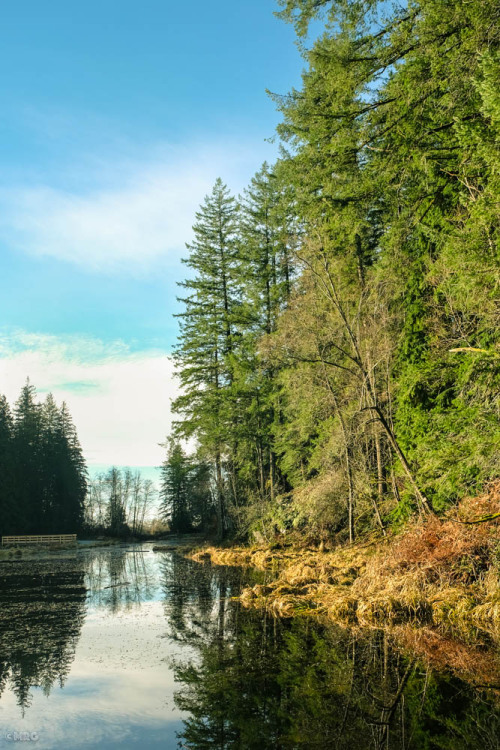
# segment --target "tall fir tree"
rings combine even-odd
[[[0,399],[0,476],[2,477],[0,485],[0,528],[6,533],[12,532],[17,527],[20,510],[17,493],[15,470],[13,439],[13,418],[6,397],[2,395]]]
[[[42,473],[42,451],[41,447],[42,419],[41,407],[36,400],[36,388],[27,380],[15,405],[14,412],[14,422],[13,441],[17,495],[19,506],[18,522],[25,533],[40,533],[39,529],[44,526],[44,495]]]
[[[160,495],[161,499],[160,512],[162,517],[168,521],[171,530],[175,533],[184,533],[192,530],[191,516],[189,511],[190,495],[190,480],[191,466],[181,445],[172,439],[168,442],[167,456],[161,467],[161,484]]]
[[[181,314],[180,339],[174,355],[180,381],[182,394],[174,401],[173,408],[181,417],[177,424],[177,434],[184,437],[196,436],[199,443],[201,455],[213,462],[217,501],[218,534],[221,538],[227,530],[227,467],[232,468],[234,448],[231,403],[234,378],[234,359],[238,340],[239,290],[235,282],[238,248],[236,240],[238,209],[236,202],[219,178],[196,215],[193,243],[187,246],[190,256],[184,261],[194,274],[181,285],[190,293],[181,300],[186,310]]]
[[[252,179],[241,200],[239,235],[240,254],[238,268],[239,283],[242,289],[241,339],[234,367],[235,378],[233,408],[239,415],[236,427],[239,434],[237,464],[242,481],[240,485],[240,503],[249,493],[256,492],[263,499],[273,496],[282,485],[273,444],[273,432],[279,419],[276,368],[261,358],[258,349],[262,337],[275,331],[279,315],[285,307],[290,294],[293,275],[292,251],[295,237],[289,215],[288,203],[290,196],[276,174],[265,163]]]

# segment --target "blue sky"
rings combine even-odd
[[[50,390],[72,410],[89,463],[153,466],[162,458],[159,445],[170,425],[169,400],[177,388],[167,356],[176,338],[176,283],[185,273],[180,263],[196,209],[219,175],[237,194],[264,160],[273,161],[278,145],[268,142],[280,117],[264,89],[283,93],[300,84],[301,60],[291,28],[272,16],[277,7],[273,0],[167,3],[163,0],[105,0],[76,3],[59,0],[20,0],[3,6],[0,33],[0,311],[0,389],[13,401],[27,375],[43,393]]]

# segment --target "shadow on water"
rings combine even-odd
[[[178,741],[181,748],[259,749],[312,748],[342,748],[407,749],[436,748],[464,750],[475,747],[490,750],[500,749],[500,701],[495,692],[479,690],[448,672],[439,674],[394,646],[387,632],[375,630],[364,634],[324,625],[309,618],[278,620],[260,612],[246,610],[233,598],[245,582],[242,571],[206,566],[195,568],[178,557],[164,561],[165,608],[172,636],[195,649],[192,657],[171,662],[179,685],[175,700],[179,708],[189,713]]]

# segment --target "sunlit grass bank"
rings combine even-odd
[[[500,634],[500,518],[495,518],[477,523],[465,523],[496,514],[500,509],[500,483],[495,483],[482,497],[465,500],[443,520],[434,518],[414,523],[401,534],[329,550],[288,544],[284,538],[280,545],[223,548],[204,547],[191,554],[194,560],[211,560],[214,564],[252,566],[269,572],[269,582],[244,589],[240,599],[245,606],[265,608],[276,615],[288,617],[299,614],[322,615],[339,624],[370,626],[411,624],[434,629],[445,635],[451,633],[477,637],[477,631],[499,638]]]

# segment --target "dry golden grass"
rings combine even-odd
[[[195,560],[209,560],[218,565],[243,565],[274,572],[274,580],[265,587],[255,586],[244,591],[240,599],[245,606],[264,607],[276,614],[285,617],[303,613],[320,614],[339,623],[364,626],[397,625],[404,623],[437,628],[441,631],[465,634],[477,628],[500,637],[500,517],[477,525],[460,523],[500,512],[500,481],[491,484],[483,496],[464,500],[443,522],[433,518],[415,525],[399,536],[386,540],[357,544],[326,551],[321,548],[271,548],[267,546],[219,548],[205,547],[190,555]]]
[[[236,547],[221,548],[210,546],[206,546],[193,551],[189,556],[192,559],[199,562],[210,560],[214,565],[237,566],[250,566],[262,570],[270,569],[276,566],[282,557],[279,553],[272,551],[268,546],[241,547],[235,546]]]
[[[266,585],[256,585],[243,591],[240,598],[245,607],[264,608],[278,616],[315,615],[345,626],[378,628],[382,626],[390,631],[403,648],[407,647],[435,668],[446,668],[476,684],[499,688],[500,682],[500,665],[487,648],[477,648],[478,642],[500,642],[500,517],[478,524],[461,524],[500,512],[500,481],[492,484],[481,497],[467,499],[442,521],[432,519],[414,525],[401,535],[326,551],[321,547],[272,547],[266,546],[220,548],[205,547],[189,555],[196,560],[211,560],[214,564],[250,566],[270,572],[271,581]]]

